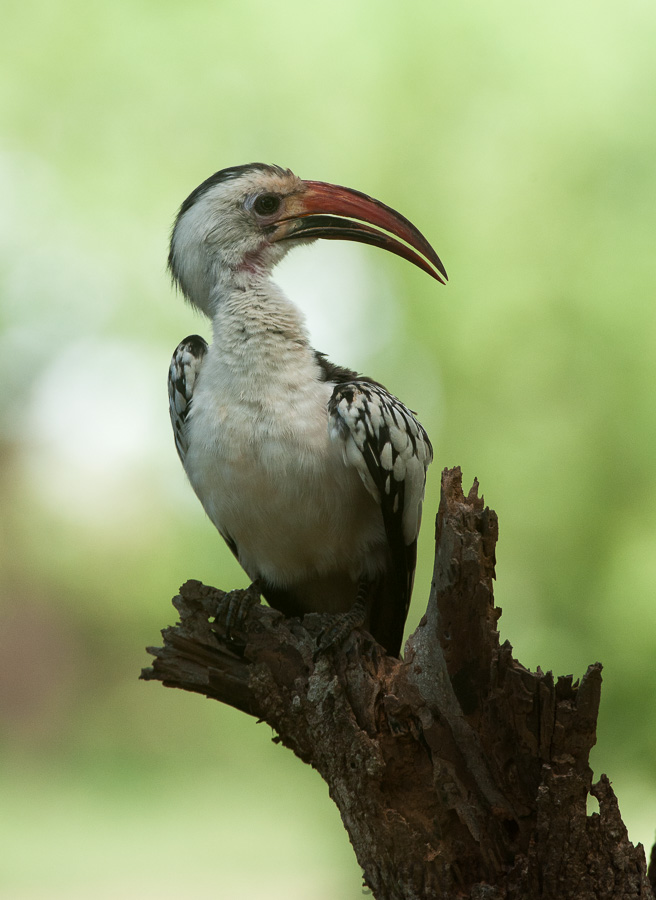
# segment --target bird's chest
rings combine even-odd
[[[230,478],[246,473],[251,477],[271,478],[300,476],[304,472],[322,468],[326,463],[326,456],[330,455],[327,405],[331,392],[329,385],[316,383],[308,387],[277,386],[262,380],[256,389],[239,390],[239,385],[230,386],[200,384],[194,395],[188,426],[190,450],[188,461],[198,468],[211,468],[213,477]]]
[[[342,447],[329,437],[327,402],[333,390],[329,384],[316,382],[307,389],[297,389],[292,399],[263,387],[258,402],[235,393],[203,390],[202,383],[195,394],[189,422],[189,450],[184,464],[191,482],[212,521],[221,533],[237,545],[240,561],[252,578],[263,575],[272,583],[283,583],[303,572],[322,572],[334,567],[337,559],[356,561],[361,555],[361,544],[370,545],[382,527],[374,502],[364,488],[355,469],[345,465]]]
[[[329,385],[316,383],[308,388],[297,387],[292,391],[275,389],[275,385],[262,383],[257,391],[239,391],[231,388],[210,390],[201,385],[195,394],[188,424],[189,449],[185,464],[191,482],[211,518],[222,532],[231,534],[255,527],[259,520],[289,522],[300,505],[310,505],[326,492],[326,481],[331,482],[344,466],[339,449],[329,440],[327,403],[331,392]]]

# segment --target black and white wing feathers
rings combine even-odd
[[[357,379],[336,385],[328,407],[331,438],[342,442],[345,462],[355,467],[368,491],[380,503],[392,564],[389,574],[395,582],[396,601],[392,613],[396,622],[396,631],[402,633],[411,596],[416,560],[416,546],[420,525],[427,466],[432,462],[432,446],[425,430],[406,406],[378,383]]]
[[[207,342],[201,337],[197,335],[190,335],[179,344],[174,352],[170,365],[168,382],[169,402],[169,409],[176,447],[183,465],[188,447],[186,432],[186,422],[191,406],[195,383],[208,347]]]
[[[207,342],[199,335],[191,335],[184,339],[177,347],[172,357],[168,376],[169,409],[176,447],[181,461],[184,467],[188,449],[187,420],[192,406],[194,389],[208,348]],[[238,551],[233,539],[218,529],[234,556],[238,559]]]

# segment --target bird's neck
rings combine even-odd
[[[301,312],[268,276],[250,273],[250,277],[223,286],[220,295],[213,297],[213,364],[224,385],[229,385],[243,397],[261,397],[274,391],[294,391],[300,383],[318,379],[318,368]]]

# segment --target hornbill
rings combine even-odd
[[[314,612],[337,614],[319,645],[325,649],[342,641],[352,628],[362,624],[389,653],[398,657],[412,589],[426,473],[433,452],[428,436],[411,411],[378,382],[332,363],[310,345],[302,314],[270,278],[272,269],[292,247],[320,238],[358,241],[380,247],[407,259],[444,284],[447,275],[439,258],[423,235],[401,214],[365,194],[336,185],[300,179],[287,169],[256,163],[222,169],[198,186],[182,203],[173,226],[168,264],[174,282],[188,301],[211,319],[213,340],[209,345],[197,334],[184,339],[174,352],[169,373],[170,414],[178,453],[191,484],[208,515],[252,581],[250,600],[262,597],[289,617]]]

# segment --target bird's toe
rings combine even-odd
[[[220,603],[215,616],[215,630],[221,631],[230,642],[240,643],[236,638],[236,634],[243,634],[247,629],[247,621],[252,608],[260,603],[260,589],[256,581],[245,590],[241,589],[231,591],[225,594]]]
[[[332,624],[321,633],[318,640],[318,644],[313,656],[313,661],[316,662],[319,657],[330,650],[339,648],[354,629],[364,626],[366,619],[366,608],[365,603],[358,599],[348,612],[335,616]]]

